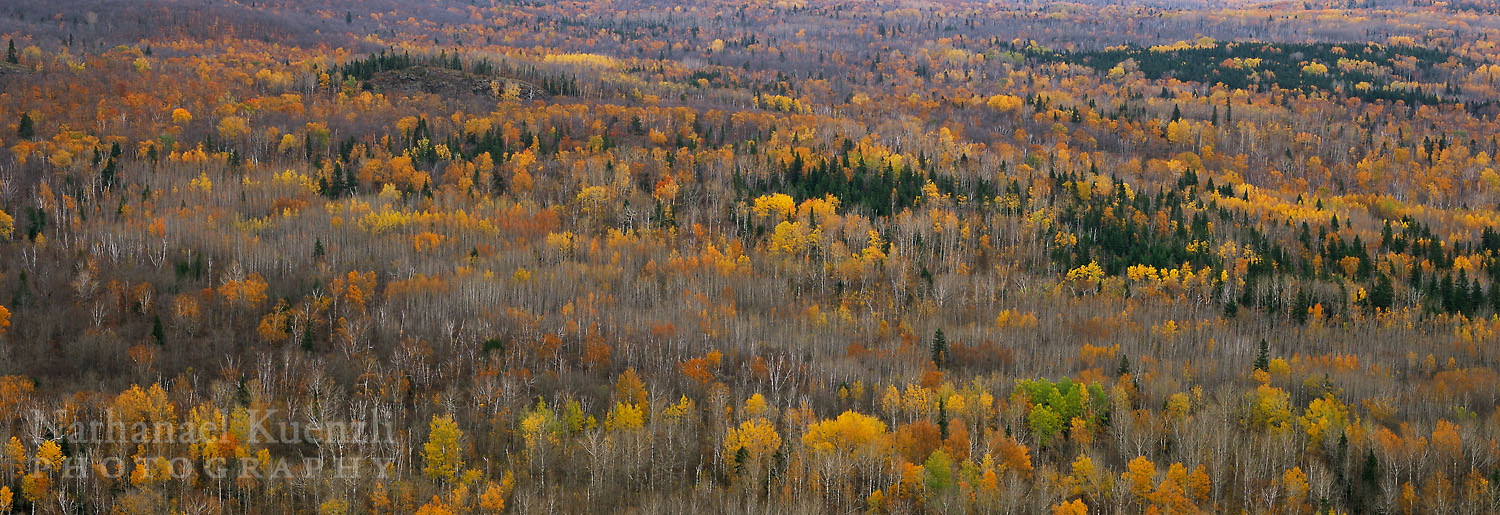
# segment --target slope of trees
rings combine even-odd
[[[1500,25],[1477,3],[1393,7],[1350,2],[1196,8],[871,2],[502,2],[491,5],[324,0],[217,4],[48,2],[0,8],[8,61],[0,67],[0,407],[0,512],[237,513],[764,512],[1495,513],[1500,475],[1500,178],[1494,165]],[[385,88],[390,73],[416,72],[451,88]]]

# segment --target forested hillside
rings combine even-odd
[[[1260,513],[1495,513],[1500,508],[1500,140],[1500,7],[1484,1],[1049,3],[784,0],[62,1],[0,3],[0,467],[0,512],[55,513]]]

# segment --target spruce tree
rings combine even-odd
[[[1361,478],[1367,491],[1371,493],[1378,492],[1379,486],[1379,463],[1377,458],[1372,449],[1368,449],[1362,469]]]
[[[740,446],[736,451],[734,457],[734,466],[737,475],[744,475],[746,463],[749,460],[749,454],[747,448],[744,446]]]
[[[1308,310],[1312,307],[1313,303],[1307,294],[1303,291],[1299,290],[1296,296],[1293,304],[1291,308],[1291,319],[1300,325],[1305,324],[1308,319]]]
[[[941,367],[944,363],[948,349],[947,341],[942,329],[937,329],[931,343],[931,356],[933,363],[937,366]]]
[[[1269,364],[1269,352],[1268,345],[1265,339],[1261,339],[1259,345],[1259,352],[1254,364],[1254,369],[1258,370],[1267,371]]]
[[[17,284],[13,292],[10,305],[14,307],[22,306],[26,305],[33,296],[29,284],[27,271],[21,270],[18,275],[18,279]]]
[[[116,160],[110,157],[100,174],[100,182],[103,187],[107,189],[112,187],[114,185],[116,176]]]
[[[940,398],[938,405],[938,424],[940,432],[940,436],[943,440],[947,440],[949,437],[949,416],[946,407],[946,400]]]
[[[17,126],[17,137],[24,140],[32,139],[35,135],[35,131],[34,122],[31,118],[28,113],[23,112]]]
[[[1393,285],[1390,277],[1384,274],[1380,274],[1376,284],[1369,295],[1369,307],[1373,310],[1388,310],[1392,307],[1394,299],[1394,294]]]
[[[160,346],[164,346],[165,336],[164,327],[161,319],[159,315],[155,315],[153,321],[152,336],[156,344]]]

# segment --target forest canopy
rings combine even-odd
[[[1500,20],[1495,2],[1053,2],[754,0],[91,2],[65,0],[0,4],[0,514],[61,513],[941,513],[1500,513],[1500,139]]]

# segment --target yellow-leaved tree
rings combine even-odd
[[[644,383],[633,368],[628,368],[617,380],[615,392],[617,401],[631,404],[640,409],[645,413],[649,413],[648,392]]]
[[[1019,109],[1024,103],[1023,99],[1014,95],[998,94],[987,98],[986,105],[992,109],[1003,112],[1010,112]]]
[[[51,488],[51,481],[50,477],[39,470],[36,470],[24,476],[22,480],[22,492],[24,497],[30,502],[35,503],[47,497]]]
[[[28,458],[27,451],[24,446],[17,437],[12,436],[4,447],[4,465],[5,471],[8,475],[12,470],[16,473],[25,473]]]
[[[771,218],[772,222],[792,217],[795,213],[796,207],[796,201],[788,195],[781,193],[774,193],[760,196],[753,200],[752,212],[758,217],[765,218]]]
[[[38,465],[47,469],[62,469],[64,456],[60,446],[56,441],[49,440],[42,443],[38,448],[36,458]]]
[[[642,409],[638,405],[631,403],[617,402],[615,406],[608,411],[605,425],[607,430],[616,431],[628,431],[641,428],[644,424],[644,417]]]
[[[886,428],[885,423],[874,417],[851,411],[847,411],[835,419],[816,422],[810,425],[802,440],[805,446],[817,453],[835,453],[848,455],[863,451],[877,452],[879,446],[883,445]]]
[[[423,447],[424,465],[423,472],[426,477],[433,480],[452,481],[463,464],[459,443],[463,435],[451,415],[438,416],[434,415],[431,421],[429,438]]]
[[[145,432],[143,436],[147,437],[151,443],[165,443],[173,440],[175,423],[175,406],[167,397],[167,392],[158,382],[145,390],[138,385],[134,385],[116,397],[111,405],[114,414],[123,423],[132,428],[141,427]]]
[[[0,210],[0,240],[6,240],[10,239],[14,231],[14,219],[7,213],[3,210]]]
[[[759,417],[744,421],[738,428],[731,428],[727,431],[724,441],[725,456],[731,460],[736,470],[741,471],[756,467],[762,460],[775,452],[782,445],[782,440],[771,422],[764,418]]]

